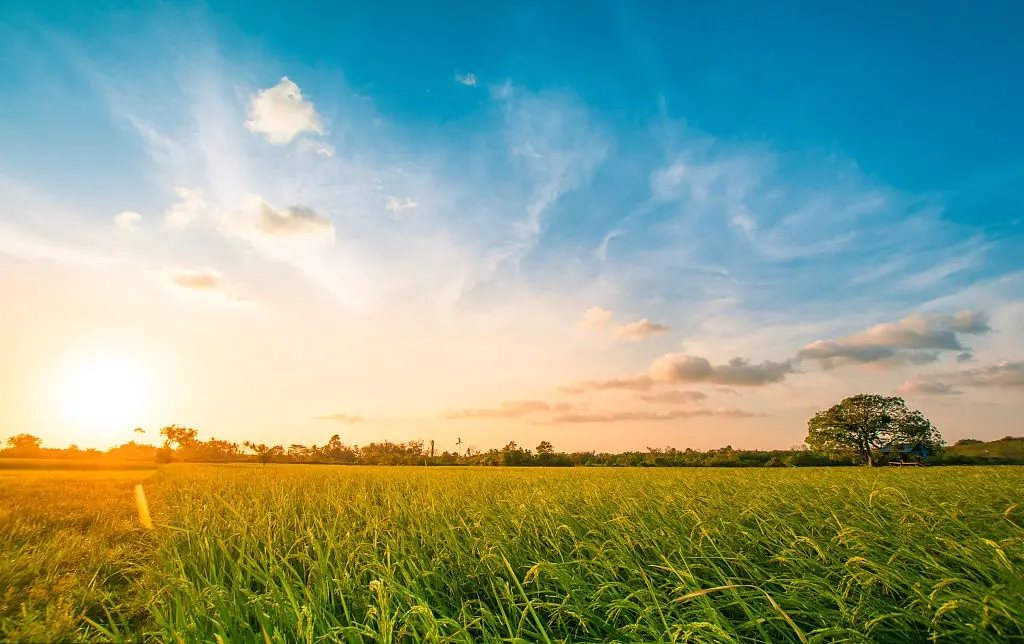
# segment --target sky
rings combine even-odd
[[[930,418],[949,441],[1019,434],[1024,408],[1024,106],[1024,6],[1011,2],[867,2],[827,7],[805,2],[568,3],[58,2],[0,4],[0,303],[0,436],[31,432],[50,446],[110,447],[172,423],[194,427],[204,437],[278,444],[424,439],[444,449],[552,442],[557,449],[785,448],[802,443],[812,414],[856,393],[899,395]]]

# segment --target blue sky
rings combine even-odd
[[[90,333],[63,348],[148,365],[153,391],[170,391],[165,370],[137,355],[173,346],[178,366],[217,373],[222,407],[203,404],[199,385],[156,396],[145,422],[189,422],[230,437],[245,424],[224,410],[260,394],[258,431],[271,438],[283,422],[313,441],[326,430],[317,415],[358,416],[353,439],[479,432],[479,444],[553,434],[569,447],[632,448],[636,439],[699,447],[720,441],[763,447],[800,442],[807,413],[866,387],[905,394],[951,435],[973,433],[971,419],[984,412],[989,433],[1001,435],[1020,408],[1024,279],[1021,262],[1024,203],[1023,46],[1024,10],[1016,3],[874,2],[825,8],[809,3],[452,3],[435,8],[411,3],[87,3],[36,2],[0,8],[0,60],[7,90],[0,106],[0,267],[19,296],[47,287],[49,295],[23,301],[27,319],[50,320],[76,305]],[[76,334],[56,326],[48,337],[9,321],[11,337],[36,334],[7,369],[61,362],[47,343]],[[668,410],[653,402],[649,388],[707,388],[700,409]],[[22,405],[6,420],[60,438],[57,422]],[[569,382],[608,382],[625,377],[632,386],[593,387],[586,400],[559,401]],[[263,347],[262,368],[293,383],[291,389],[252,374],[253,346]],[[38,382],[20,392],[20,401],[46,399]],[[111,311],[146,310],[134,321]],[[764,368],[759,376],[727,365]]]

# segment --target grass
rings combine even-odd
[[[1000,467],[881,469],[694,470],[398,468],[226,465],[167,466],[145,482],[156,529],[139,529],[131,489],[140,473],[32,472],[18,478],[0,472],[4,513],[0,527],[0,585],[9,588],[0,609],[0,638],[29,641],[62,640],[340,642],[772,641],[1006,641],[1024,637],[1024,468]],[[46,497],[54,505],[29,505]]]

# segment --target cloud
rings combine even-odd
[[[301,138],[297,145],[299,150],[330,158],[334,156],[335,150],[333,146],[321,140],[306,138]]]
[[[132,211],[124,211],[114,216],[114,222],[117,227],[126,230],[134,230],[141,221],[142,217],[138,212]]]
[[[743,358],[734,358],[724,365],[712,365],[706,358],[684,354],[665,354],[651,363],[647,374],[638,374],[606,380],[589,380],[561,387],[559,392],[569,394],[578,394],[594,390],[621,390],[646,391],[659,384],[696,383],[706,383],[734,387],[762,386],[782,382],[786,376],[795,372],[792,361],[779,362],[765,361],[756,365]]]
[[[324,134],[321,120],[312,103],[304,98],[299,87],[285,76],[279,83],[273,87],[260,90],[251,98],[248,119],[245,123],[245,127],[252,132],[262,134],[270,143],[280,145],[289,143],[302,132]]]
[[[652,322],[647,317],[624,325],[616,325],[610,329],[610,338],[617,341],[639,341],[653,335],[666,333],[671,330],[669,326]],[[607,328],[611,325],[613,317],[612,311],[596,306],[586,310],[579,325],[582,328],[596,330]]]
[[[579,394],[594,390],[616,390],[639,391],[647,391],[653,386],[654,382],[648,375],[635,375],[605,380],[588,380],[560,387],[558,391],[565,394]]]
[[[275,237],[286,237],[300,235],[322,235],[334,238],[334,226],[330,219],[322,216],[309,208],[294,206],[282,211],[276,209],[265,201],[261,201],[259,209],[259,220],[256,227],[264,234]]]
[[[328,414],[314,417],[315,420],[328,421],[346,424],[353,424],[365,422],[365,418],[358,416],[341,413],[336,413],[334,414]]]
[[[175,191],[179,201],[170,206],[165,212],[164,216],[166,225],[172,228],[181,229],[188,227],[197,222],[205,213],[208,208],[208,204],[204,194],[201,190],[178,186]]]
[[[637,321],[616,327],[613,332],[613,338],[617,340],[638,341],[642,340],[652,335],[663,334],[671,331],[669,326],[650,322],[646,317]]]
[[[211,268],[205,267],[193,269],[173,269],[162,272],[169,286],[179,295],[238,305],[245,305],[253,302],[249,297],[237,294],[221,273]]]
[[[607,261],[608,251],[611,240],[624,235],[624,231],[613,229],[606,234],[598,247],[595,251],[595,256],[602,262]]]
[[[610,324],[613,316],[613,312],[598,306],[594,306],[584,311],[580,326],[584,328],[593,329],[598,329],[603,328]]]
[[[478,85],[478,80],[475,74],[471,73],[459,75],[455,75],[455,81],[459,83],[467,86],[474,87]]]
[[[551,404],[536,400],[504,402],[497,408],[464,409],[445,412],[444,417],[448,419],[514,419],[521,418],[528,415],[540,413],[563,412],[573,409],[573,405],[566,403],[559,403]]]
[[[760,414],[734,409],[700,409],[696,410],[675,410],[667,412],[633,411],[622,411],[587,413],[568,413],[555,416],[552,420],[556,423],[607,423],[629,421],[663,421],[680,420],[697,417],[719,417],[750,418],[759,416]]]
[[[506,130],[513,168],[530,179],[532,193],[525,205],[525,216],[515,222],[516,240],[508,245],[508,257],[518,262],[533,249],[541,238],[546,218],[565,195],[585,185],[600,165],[607,159],[613,144],[604,131],[594,124],[590,111],[576,99],[555,93],[534,94],[508,84],[496,95],[503,105],[506,116]]]
[[[1024,362],[1001,362],[996,364],[971,369],[916,376],[900,387],[900,393],[937,394],[952,394],[961,393],[954,387],[1024,390]]]
[[[844,364],[862,364],[875,363],[890,366],[900,364],[924,364],[938,360],[939,354],[945,351],[958,351],[960,360],[970,355],[959,339],[958,334],[982,334],[991,331],[986,314],[975,311],[961,311],[953,315],[941,315],[931,316],[913,315],[894,323],[879,324],[847,337],[836,340],[818,340],[803,347],[797,354],[797,360],[816,360],[826,370]]]
[[[728,386],[759,386],[781,382],[794,371],[791,361],[779,362],[767,361],[757,364],[751,364],[749,360],[742,358],[734,358],[726,364],[713,366],[706,358],[684,354],[666,354],[652,363],[649,372],[652,380],[676,383],[688,383],[705,382]]]
[[[396,216],[398,216],[402,210],[412,209],[417,208],[419,204],[407,197],[403,201],[393,196],[387,196],[385,204],[385,208],[390,211]]]
[[[675,404],[684,405],[700,403],[707,398],[706,394],[698,391],[678,390],[671,390],[650,394],[640,395],[641,400],[652,403],[663,404]]]
[[[183,289],[199,291],[222,291],[225,287],[225,283],[223,277],[218,271],[208,268],[200,268],[196,269],[188,269],[171,271],[170,280],[173,285]]]
[[[936,380],[925,378],[920,376],[916,376],[906,382],[898,388],[899,395],[957,395],[963,393],[948,384]]]

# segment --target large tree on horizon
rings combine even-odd
[[[858,394],[844,399],[829,409],[817,412],[808,422],[807,444],[812,450],[827,454],[854,453],[865,459],[869,466],[876,465],[876,451],[890,443],[901,445],[922,442],[932,450],[943,445],[941,434],[920,411],[908,409],[903,398],[873,394]]]

